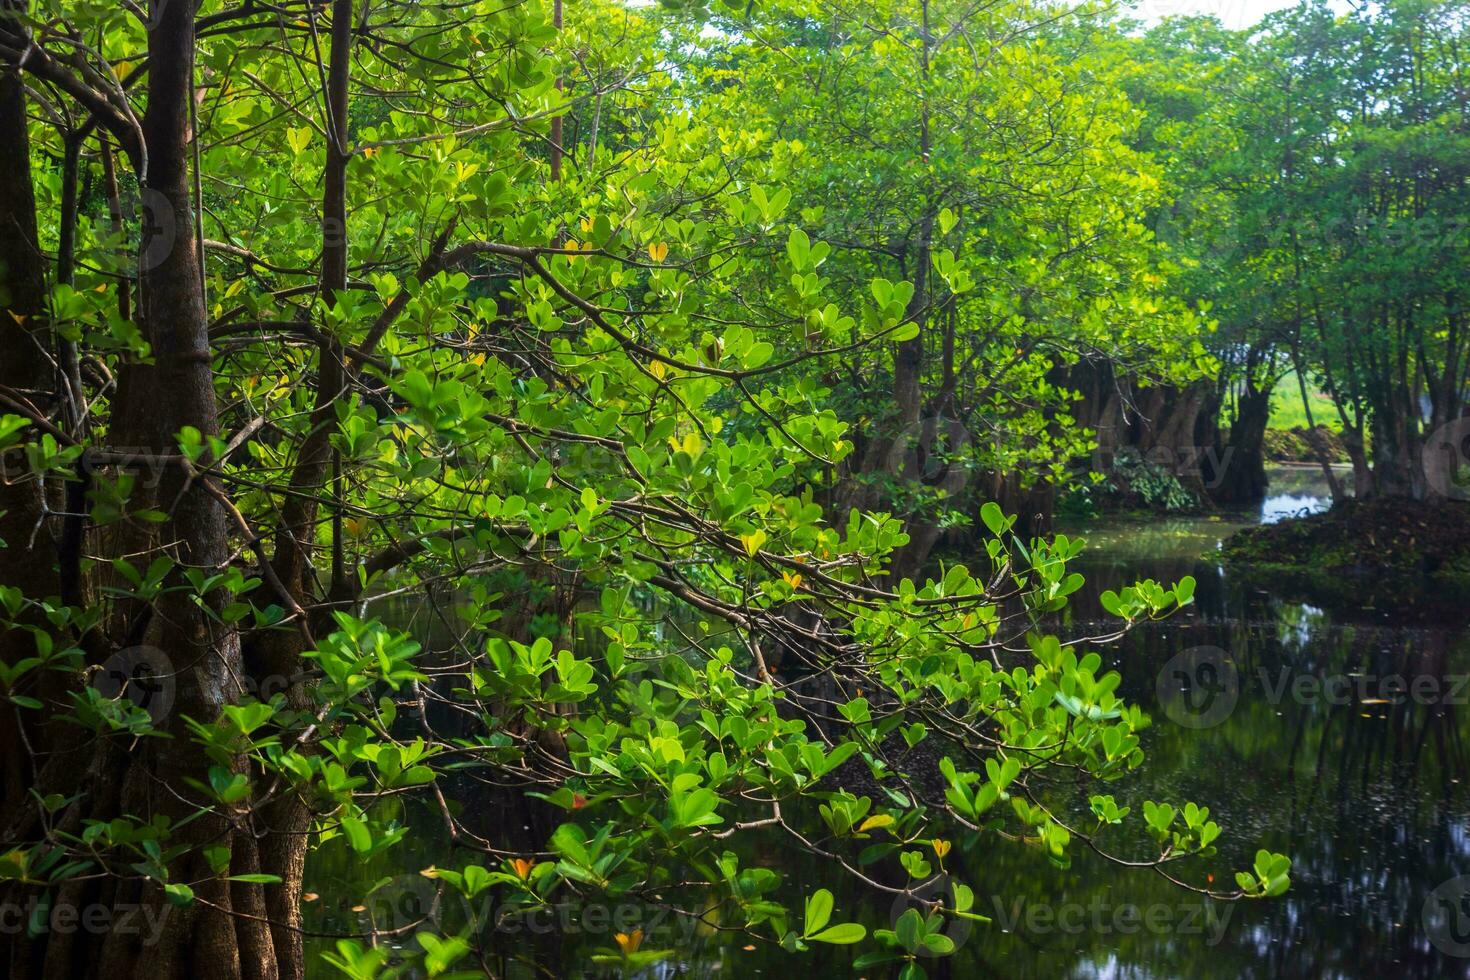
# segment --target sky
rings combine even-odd
[[[1151,25],[1168,16],[1187,15],[1212,15],[1218,18],[1226,28],[1239,29],[1251,26],[1272,11],[1293,6],[1297,0],[1138,0],[1135,16]]]
[[[1247,28],[1274,10],[1295,5],[1295,0],[1138,0],[1135,16],[1146,24],[1155,24],[1173,16],[1212,15],[1220,19],[1220,23],[1232,29]]]

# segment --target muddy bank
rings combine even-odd
[[[1271,428],[1265,431],[1263,439],[1263,450],[1266,460],[1277,463],[1319,463],[1325,458],[1328,462],[1345,463],[1350,459],[1340,434],[1322,424],[1312,428],[1298,426],[1288,429]]]
[[[1470,621],[1470,503],[1441,499],[1433,501],[1377,500],[1339,502],[1328,511],[1238,532],[1223,543],[1220,554],[1232,568],[1325,607],[1411,615],[1417,619],[1451,622]]]

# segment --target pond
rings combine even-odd
[[[1100,651],[1124,677],[1120,693],[1155,718],[1143,737],[1147,762],[1111,791],[1137,811],[1145,799],[1205,804],[1223,829],[1218,857],[1207,862],[1228,889],[1231,871],[1247,867],[1257,846],[1293,856],[1292,890],[1281,899],[1221,904],[1177,887],[1150,872],[1118,867],[1074,844],[1071,868],[1057,869],[1035,850],[990,839],[951,854],[945,864],[975,889],[977,909],[993,922],[951,927],[958,953],[926,964],[930,977],[1470,977],[1470,769],[1465,702],[1470,698],[1470,635],[1463,626],[1396,623],[1389,612],[1318,609],[1218,565],[1208,555],[1234,529],[1326,506],[1322,474],[1298,469],[1273,473],[1273,495],[1254,513],[1183,518],[1107,518],[1060,529],[1089,539],[1079,570],[1089,579],[1061,629],[1081,637],[1100,614],[1097,595],[1143,577],[1172,581],[1190,573],[1199,581],[1194,608]],[[799,970],[832,977],[890,974],[852,969],[852,960],[872,944],[793,955],[648,908],[573,909],[487,937],[500,976],[606,976],[590,957],[613,946],[612,933],[643,927],[646,946],[672,949],[672,956],[644,970],[647,977],[785,976]],[[401,849],[397,868],[362,868],[328,847],[313,861],[309,928],[355,932],[369,916],[381,926],[407,924],[405,908],[433,900],[419,869],[443,854],[428,843],[437,827],[431,822]],[[884,928],[903,910],[838,880],[826,865],[797,852],[771,851],[747,857],[778,869],[798,889],[832,888],[843,916]],[[362,895],[363,882],[390,879],[366,906],[344,908],[334,895]]]

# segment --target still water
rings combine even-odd
[[[1281,899],[1221,904],[1180,889],[1149,872],[1119,868],[1075,845],[1070,869],[1057,869],[1036,851],[989,838],[946,861],[993,922],[952,928],[957,954],[925,963],[930,977],[1103,978],[1376,977],[1470,977],[1470,876],[1470,820],[1470,761],[1466,745],[1470,636],[1463,623],[1394,622],[1391,610],[1319,609],[1211,560],[1209,553],[1238,528],[1325,507],[1321,474],[1293,469],[1273,473],[1273,494],[1257,512],[1202,518],[1103,519],[1061,528],[1090,542],[1079,568],[1089,579],[1061,629],[1082,635],[1099,612],[1097,595],[1144,577],[1170,582],[1190,573],[1199,581],[1194,608],[1100,651],[1124,677],[1119,694],[1149,711],[1156,723],[1143,734],[1146,763],[1110,790],[1137,813],[1145,799],[1206,804],[1223,830],[1219,854],[1183,876],[1224,889],[1260,846],[1293,856],[1292,890]],[[889,966],[858,972],[851,960],[874,946],[826,947],[796,956],[647,908],[571,909],[520,930],[479,937],[494,950],[485,968],[514,977],[621,976],[618,967],[600,968],[591,957],[613,951],[613,932],[644,928],[644,947],[668,949],[672,955],[634,975],[650,977],[888,976]],[[432,844],[436,824],[425,819],[391,866],[362,867],[327,846],[309,869],[308,927],[321,932],[358,931],[369,916],[381,926],[402,924],[404,914],[433,904],[433,891],[417,869],[450,859]],[[903,911],[837,879],[826,866],[798,853],[772,850],[746,856],[780,871],[794,890],[833,889],[841,915],[881,929]],[[363,905],[364,883],[387,882]],[[520,821],[515,810],[497,810],[496,820]]]

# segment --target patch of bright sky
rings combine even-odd
[[[1133,16],[1150,26],[1167,17],[1204,15],[1216,17],[1225,27],[1237,30],[1252,27],[1270,12],[1294,6],[1297,0],[1137,0]],[[1333,7],[1346,9],[1346,0],[1339,0]]]

